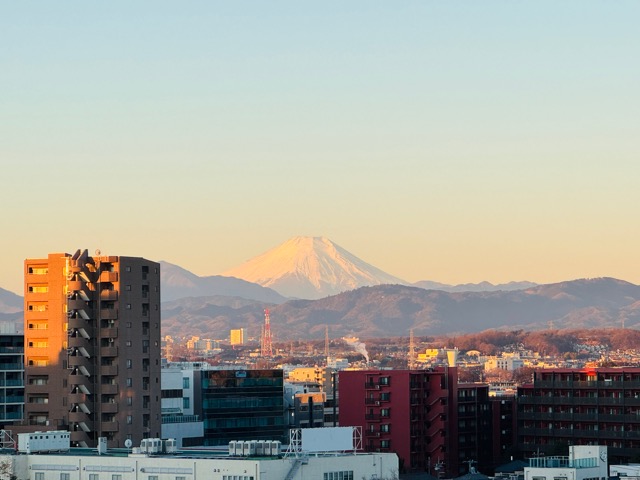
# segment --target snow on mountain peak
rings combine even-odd
[[[246,262],[240,266],[225,272],[221,275],[236,277],[274,289],[284,296],[314,299],[365,286],[384,284],[405,284],[407,283],[361,260],[326,237],[316,237],[296,236],[276,247]]]

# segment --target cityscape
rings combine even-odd
[[[0,206],[0,480],[621,480],[640,479],[640,224],[637,220],[640,191],[639,3],[631,1],[443,2],[220,2],[0,2]]]

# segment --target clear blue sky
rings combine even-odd
[[[451,283],[520,280],[549,282],[582,277],[613,276],[640,284],[640,187],[640,1],[572,1],[258,2],[18,2],[0,0],[0,200],[2,207],[0,238],[0,286],[21,293],[23,259],[79,248],[171,261],[201,275],[220,273],[296,235],[323,235],[383,270],[409,281],[428,279]]]

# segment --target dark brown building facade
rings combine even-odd
[[[123,447],[128,438],[137,446],[143,438],[161,436],[160,338],[160,264],[142,258],[110,256],[89,256],[86,250],[73,254],[53,253],[42,259],[27,259],[24,264],[25,292],[25,428],[33,430],[70,430],[72,446],[96,447],[99,437],[107,437],[108,447]]]
[[[527,457],[539,452],[548,455],[555,455],[568,445],[607,445],[609,454],[609,460],[620,463],[627,463],[636,459],[640,448],[640,367],[613,367],[612,368],[548,369],[535,371],[533,383],[518,388],[518,438],[520,451]]]

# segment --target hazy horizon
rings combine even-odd
[[[22,294],[23,260],[78,249],[168,261],[200,275],[219,275],[297,235],[326,236],[367,263],[409,282],[429,280],[450,284],[521,281],[548,283],[579,278],[614,277],[640,285],[640,226],[637,221],[640,169],[640,63],[639,2],[606,3],[591,1],[489,2],[351,2],[295,3],[157,2],[88,4],[79,2],[0,3],[0,103],[0,201],[2,205],[0,287]]]

